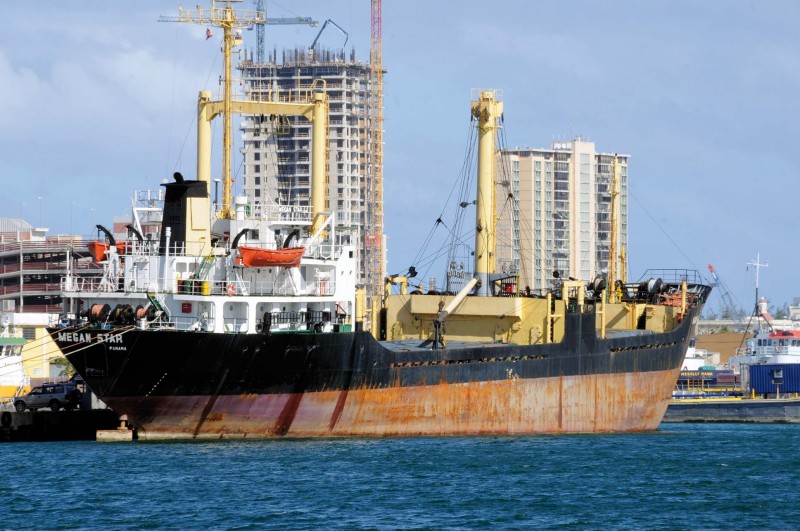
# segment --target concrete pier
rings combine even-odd
[[[800,399],[698,399],[694,400],[672,400],[663,419],[664,423],[689,422],[730,422],[753,423],[800,423]]]
[[[93,410],[61,411],[56,412],[50,411],[23,412],[9,411],[0,411],[0,442],[37,441],[96,440],[96,434],[98,430],[115,430],[119,425],[118,415],[110,409]]]

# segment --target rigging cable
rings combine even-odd
[[[638,198],[629,191],[629,195],[642,209],[645,213],[656,225],[667,238],[687,261],[691,265],[699,272],[700,270],[692,261],[682,249],[670,236],[667,232],[650,213],[638,199]]]
[[[467,168],[469,168],[473,150],[472,148],[474,132],[471,122],[468,126],[468,140],[462,165],[459,174],[459,178],[455,180],[445,201],[439,215],[416,255],[412,263],[421,267],[427,266],[420,278],[424,278],[429,274],[430,268],[436,260],[441,257],[441,248],[429,255],[426,254],[428,247],[433,239],[437,228],[440,224],[444,226],[450,234],[454,234],[458,226],[458,212],[456,212],[456,221],[452,229],[444,223],[445,213],[448,205],[459,183],[463,181],[463,177]],[[420,265],[421,260],[426,260]],[[459,195],[463,196],[463,192]]]
[[[189,136],[195,123],[197,113],[196,108],[192,114],[192,118],[190,121],[189,126],[180,149],[173,169],[177,171],[180,166],[180,162],[182,158],[182,153],[185,148],[188,141]],[[208,86],[210,80],[215,68],[219,54],[214,53],[214,60],[203,88],[205,90]]]

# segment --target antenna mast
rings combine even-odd
[[[754,261],[748,262],[747,266],[754,266],[756,270],[755,291],[755,314],[758,315],[759,314],[758,310],[759,296],[758,292],[759,290],[759,276],[761,267],[769,267],[768,263],[760,263],[760,253],[757,253],[757,257]]]

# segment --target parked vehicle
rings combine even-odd
[[[26,396],[15,400],[14,404],[16,411],[21,412],[27,409],[34,411],[40,408],[48,407],[53,411],[57,411],[62,408],[70,410],[78,406],[83,395],[74,382],[59,383],[45,384],[41,386],[34,387]]]

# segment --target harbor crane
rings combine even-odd
[[[743,317],[744,313],[737,303],[735,304],[729,292],[717,274],[713,265],[708,263],[708,268],[712,278],[711,285],[720,292],[721,302],[720,306],[721,312],[720,317],[723,319],[735,319]]]

